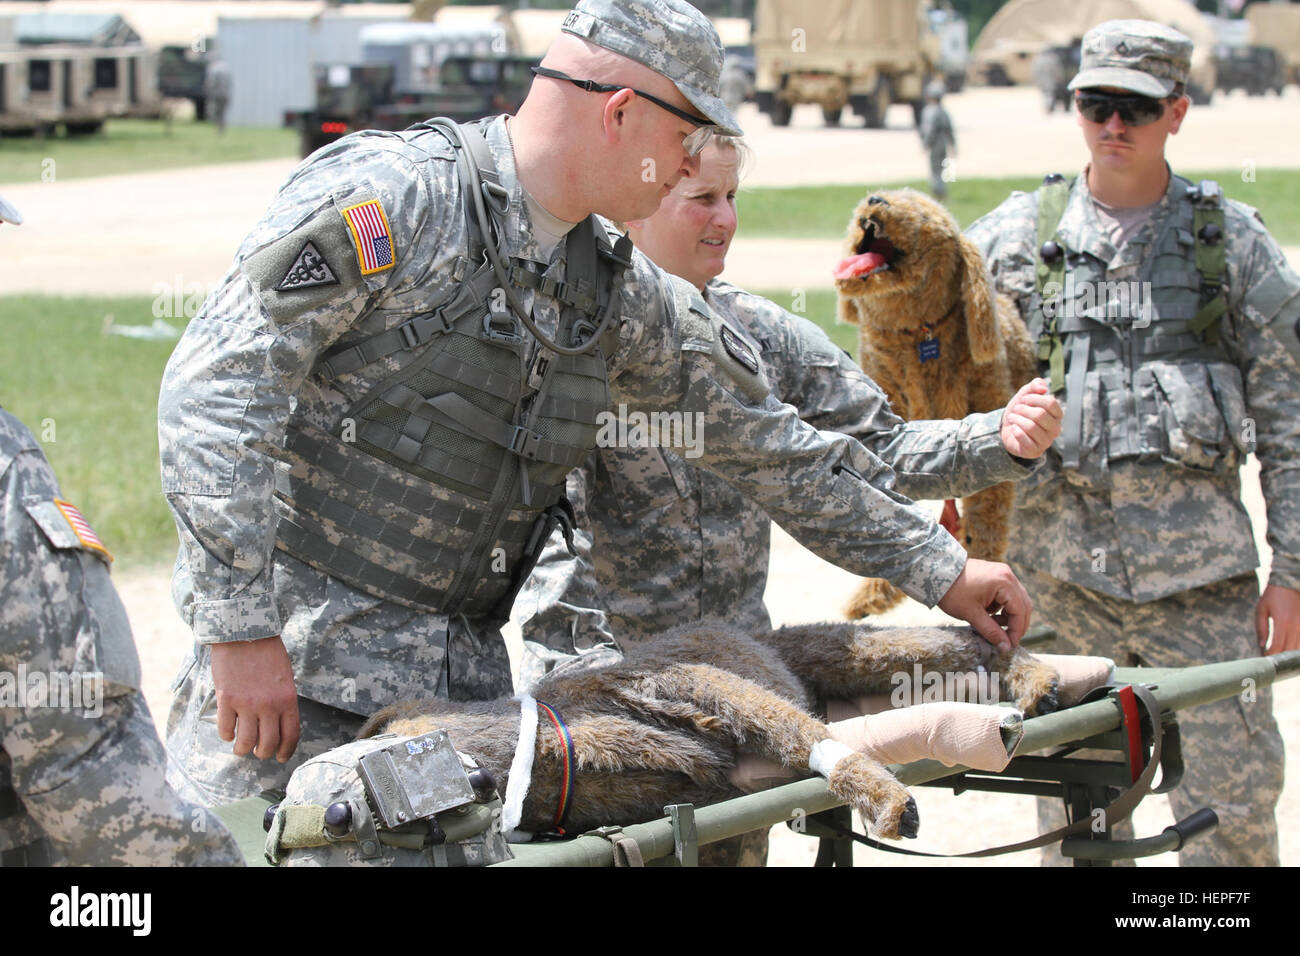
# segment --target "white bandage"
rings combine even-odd
[[[517,699],[520,703],[520,727],[518,740],[507,783],[502,819],[503,828],[508,842],[527,842],[533,835],[517,830],[522,816],[522,806],[530,785],[535,752],[538,723],[537,704],[532,695],[522,694]]]
[[[812,746],[809,758],[809,768],[816,773],[828,779],[837,764],[846,757],[851,756],[854,752],[851,748],[834,739],[825,739]]]
[[[1036,654],[1038,660],[1056,670],[1058,675],[1058,698],[1061,707],[1069,707],[1078,703],[1089,691],[1110,681],[1115,671],[1115,662],[1108,658],[1093,656]]]
[[[833,739],[884,764],[904,764],[924,759],[935,759],[948,766],[961,765],[980,770],[999,771],[1005,768],[1010,759],[1001,732],[1002,721],[1009,711],[1002,707],[953,702],[933,702],[828,724]]]

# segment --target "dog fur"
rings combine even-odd
[[[621,663],[548,675],[531,693],[560,712],[571,732],[576,764],[566,831],[575,834],[603,825],[627,825],[661,817],[665,804],[685,802],[704,804],[739,795],[727,779],[741,752],[763,756],[806,773],[811,748],[830,734],[809,711],[826,700],[891,691],[891,674],[912,672],[918,662],[926,673],[971,673],[982,667],[998,675],[1002,695],[1030,715],[1057,709],[1056,672],[1018,648],[1003,656],[966,627],[875,628],[865,624],[839,623],[788,627],[753,637],[720,621],[681,626],[635,649]],[[516,700],[502,699],[488,702],[461,703],[439,700],[393,706],[371,717],[361,736],[384,732],[411,736],[440,729],[491,773],[504,794],[518,738],[520,707]],[[915,804],[905,788],[884,767],[863,754],[840,760],[828,781],[829,790],[856,809],[881,837],[915,836],[919,823]],[[531,779],[519,828],[532,832],[549,831],[560,791],[562,755],[557,736],[544,725],[538,731]]]
[[[858,203],[848,229],[844,256],[876,251],[885,257],[884,265],[868,275],[837,279],[839,320],[858,325],[860,366],[884,389],[898,415],[906,420],[956,418],[1003,407],[1036,373],[1036,359],[1030,339],[1011,298],[991,294],[983,261],[976,246],[962,235],[956,220],[940,203],[912,189],[873,193]],[[1008,481],[963,498],[960,530],[954,532],[972,556],[987,560],[1004,559],[1015,489]],[[845,610],[850,619],[881,612],[901,601],[904,594],[886,581],[868,578]],[[923,362],[917,349],[926,337],[939,340],[939,356]]]

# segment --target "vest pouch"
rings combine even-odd
[[[454,750],[442,731],[411,737],[387,734],[347,744],[305,762],[292,775],[265,842],[268,861],[281,866],[459,867],[488,865],[513,858],[500,826],[501,802],[495,790],[472,791],[469,780],[477,766],[471,758]],[[324,826],[330,806],[345,804],[349,811],[344,831],[335,835]],[[373,765],[381,757],[382,769]]]
[[[1237,366],[1222,361],[1207,365],[1215,399],[1224,420],[1226,433],[1232,450],[1240,457],[1253,451],[1253,442],[1246,439],[1246,423],[1248,416],[1246,407],[1242,374]]]
[[[1222,471],[1235,464],[1237,456],[1228,435],[1223,413],[1216,399],[1207,365],[1154,362],[1148,365],[1153,375],[1159,418],[1167,444],[1163,460],[1196,470],[1209,471]]]

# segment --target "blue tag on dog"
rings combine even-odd
[[[938,339],[930,339],[920,342],[918,345],[919,358],[922,363],[938,358],[940,354],[940,343]]]

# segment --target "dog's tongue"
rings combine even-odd
[[[867,252],[847,257],[842,260],[833,271],[833,279],[847,279],[867,274],[885,263],[885,256],[875,252]]]

